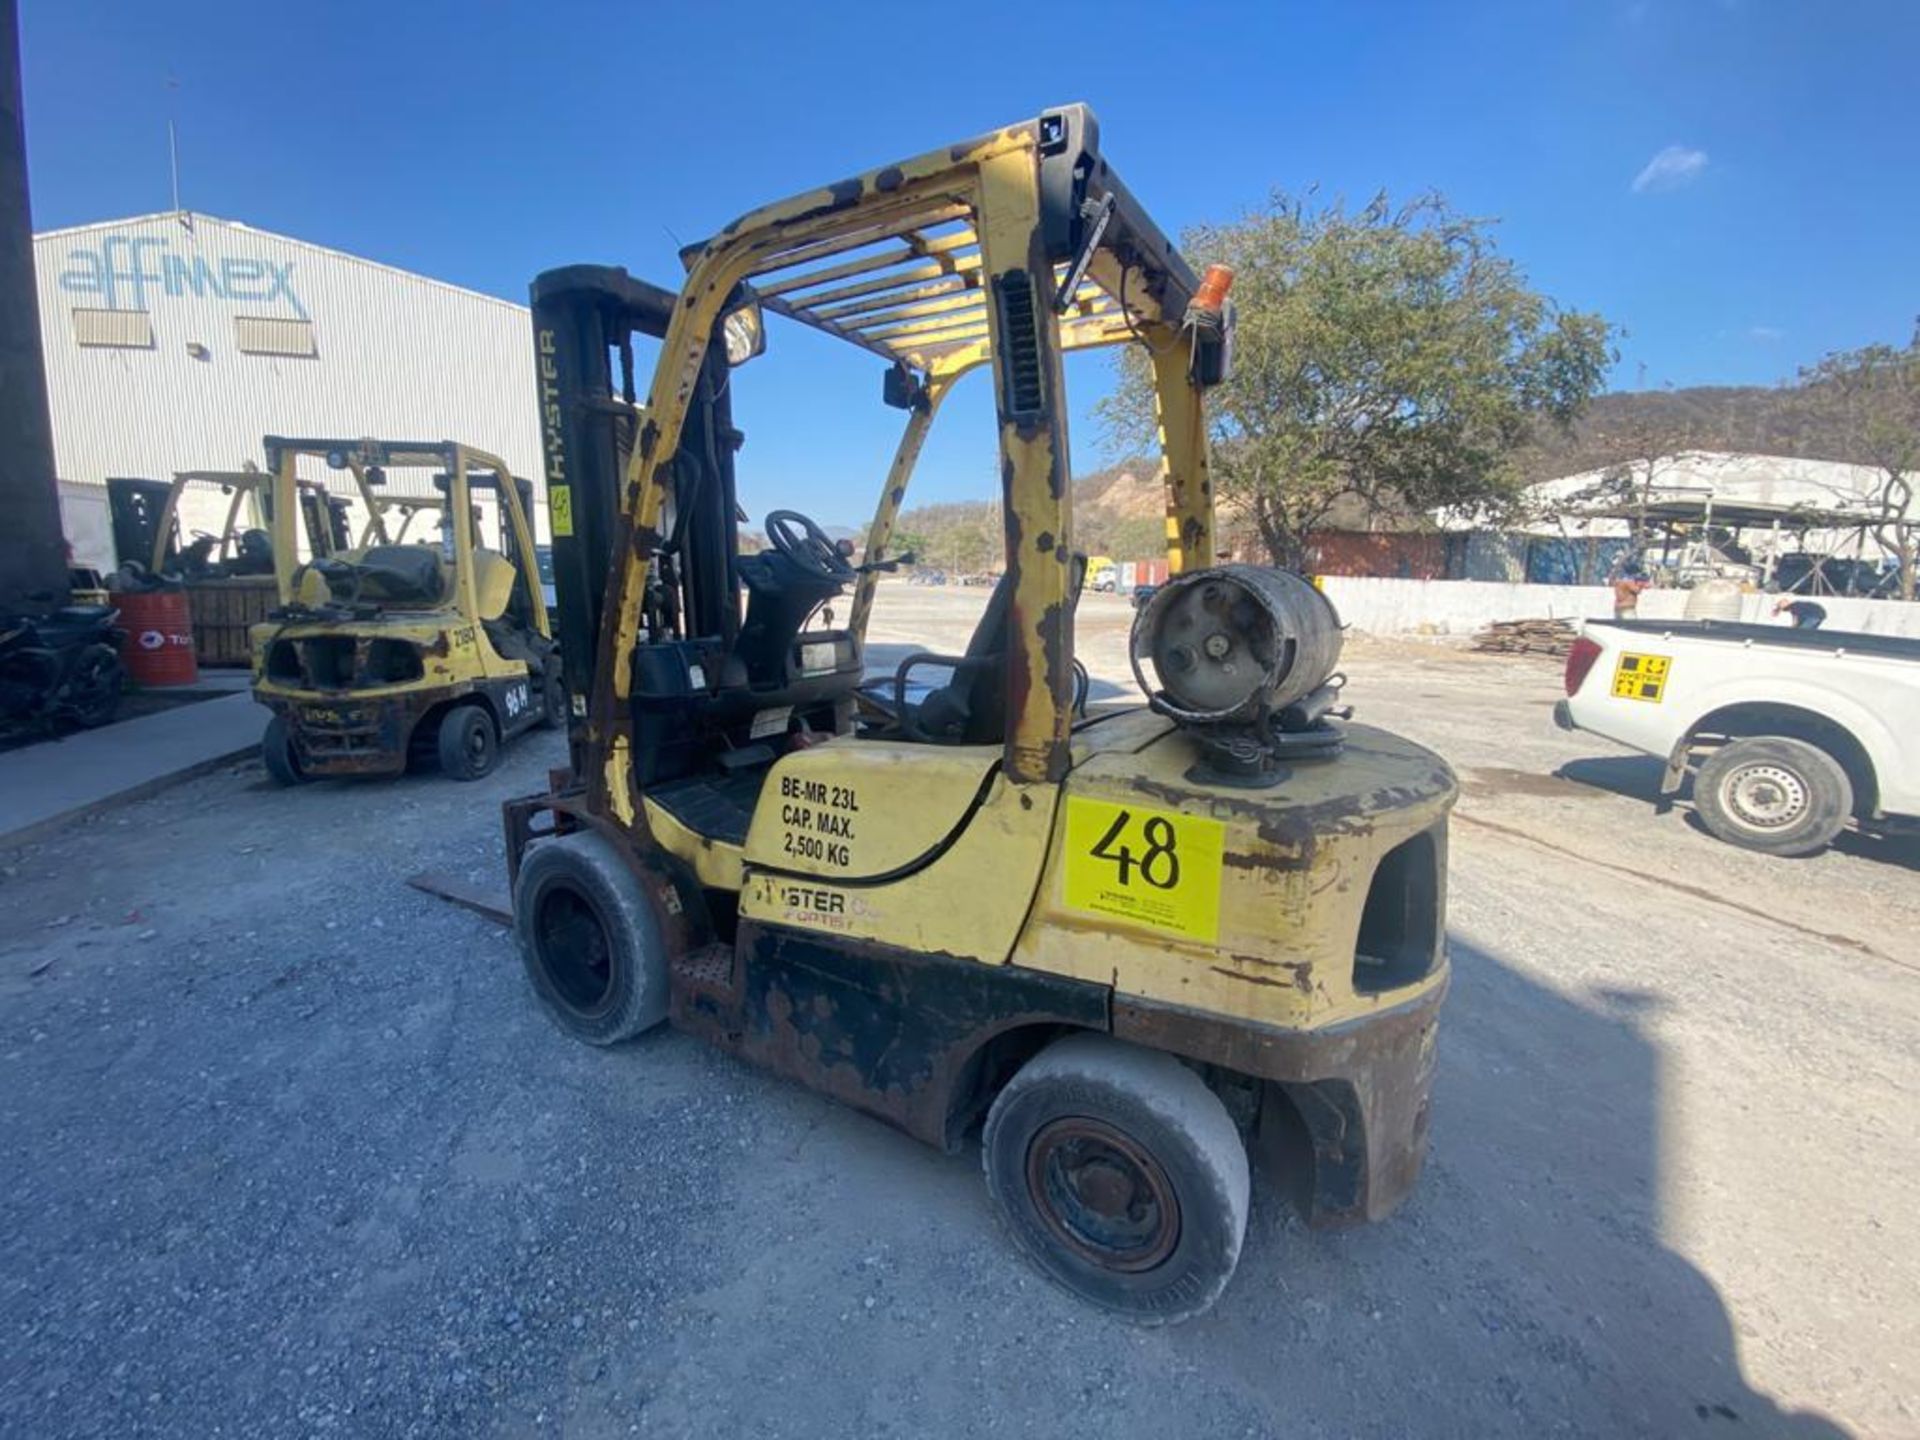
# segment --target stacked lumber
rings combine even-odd
[[[1574,627],[1568,621],[1556,619],[1522,619],[1492,622],[1474,637],[1472,648],[1477,652],[1512,654],[1534,654],[1562,658],[1568,653],[1575,635]]]

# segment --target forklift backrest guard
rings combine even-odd
[[[961,376],[984,364],[992,374],[998,419],[1009,585],[1004,772],[1014,784],[1057,781],[1066,774],[1072,697],[1071,506],[1061,351],[1139,341],[1152,353],[1166,468],[1170,564],[1175,568],[1212,563],[1213,524],[1202,398],[1183,324],[1196,277],[1099,154],[1097,121],[1083,105],[1070,107],[753,211],[682,254],[690,273],[677,297],[598,266],[547,272],[533,286],[534,326],[563,629],[569,654],[582,654],[574,635],[594,634],[588,714],[575,732],[575,763],[593,809],[633,824],[638,814],[627,658],[640,640],[679,451],[731,435],[713,384],[721,318],[744,299],[857,344],[924,377],[924,399],[911,413],[867,538],[870,557],[886,550],[920,444],[944,394]],[[644,410],[637,414],[612,399],[607,351],[638,329],[662,340]],[[859,636],[871,611],[871,579],[855,595],[852,630]],[[635,432],[623,457],[615,419],[624,412]],[[898,256],[909,268],[867,279]],[[624,484],[602,481],[624,459]],[[721,445],[730,489],[731,443]]]

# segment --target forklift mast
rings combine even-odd
[[[557,627],[570,694],[569,735],[576,772],[582,767],[586,708],[600,659],[601,620],[631,451],[650,424],[635,404],[633,336],[664,338],[676,302],[673,293],[632,277],[622,268],[579,264],[543,272],[530,287],[557,606]],[[712,346],[700,375],[673,468],[675,506],[663,522],[664,533],[643,537],[656,559],[656,579],[647,597],[647,629],[659,640],[709,640],[730,648],[741,625],[734,565],[739,533],[733,457],[742,437],[731,426],[724,347]]]

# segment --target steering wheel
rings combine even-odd
[[[788,510],[774,510],[765,517],[765,529],[769,542],[776,551],[814,578],[839,583],[851,580],[856,575],[853,566],[816,522],[800,513]]]

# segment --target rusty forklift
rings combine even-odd
[[[531,290],[563,650],[570,656],[570,768],[504,810],[517,932],[533,992],[563,1028],[593,1045],[619,1042],[665,1022],[950,1150],[980,1128],[987,1185],[1014,1243],[1050,1278],[1087,1300],[1146,1323],[1182,1319],[1212,1304],[1239,1261],[1255,1159],[1290,1172],[1314,1220],[1377,1220],[1408,1195],[1424,1157],[1436,1022],[1448,981],[1443,925],[1447,819],[1457,786],[1440,758],[1387,732],[1341,719],[1338,617],[1298,575],[1216,561],[1204,407],[1232,360],[1230,273],[1197,276],[1108,164],[1091,111],[1074,105],[748,212],[684,254],[687,275],[676,292],[594,265],[545,272]],[[1172,579],[1136,617],[1131,646],[1143,703],[1089,707],[1073,647],[1084,561],[1075,553],[1062,352],[1142,345],[1158,385]],[[760,356],[778,319],[864,350],[905,426],[857,564],[803,513],[765,515],[766,551],[742,553],[730,369]],[[964,654],[913,653],[872,681],[864,635],[917,455],[951,387],[978,370],[994,389],[1006,563]],[[635,341],[657,348],[644,393],[635,381]],[[828,605],[851,588],[846,623],[830,623]]]
[[[271,546],[280,606],[251,630],[254,698],[271,712],[260,750],[270,777],[286,786],[326,777],[394,775],[431,756],[448,777],[469,782],[491,773],[504,745],[537,727],[559,725],[565,709],[559,649],[554,644],[534,562],[530,487],[496,457],[458,442],[265,437],[274,503]],[[360,546],[299,558],[291,521],[303,458],[349,474],[368,505],[367,538]],[[438,518],[439,539],[397,543],[385,523],[390,514],[402,518],[397,537],[422,512]],[[428,471],[431,490],[405,497],[385,495],[389,471]],[[495,533],[488,535],[476,498],[483,493],[496,500]]]

